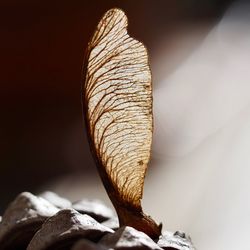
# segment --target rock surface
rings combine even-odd
[[[101,224],[110,228],[114,230],[117,230],[119,227],[119,221],[117,217],[113,217],[109,219],[101,223]]]
[[[109,234],[104,236],[99,243],[109,248],[117,250],[132,249],[156,250],[158,250],[162,249],[148,236],[144,233],[137,230],[131,227],[127,226],[119,228],[114,234]]]
[[[0,225],[0,243],[1,249],[26,249],[29,242],[35,233],[41,226],[45,220],[53,215],[58,212],[58,209],[50,203],[42,198],[37,197],[28,192],[24,192],[17,196],[15,200],[8,206],[2,218],[2,221]]]
[[[55,215],[51,217],[45,222],[40,230],[36,233],[28,246],[27,250],[33,250],[56,249],[69,249],[78,239],[83,238],[95,241],[99,240],[103,235],[109,233],[113,233],[113,230],[106,227],[102,225],[88,215],[83,215],[79,213],[73,209],[66,209],[60,211]]]
[[[71,201],[68,201],[70,200],[64,198],[53,192],[49,191],[46,191],[38,195],[41,197],[47,200],[52,204],[58,208],[60,209],[64,209],[72,207],[72,205]]]
[[[88,240],[82,239],[83,240],[79,240],[76,244],[74,244],[71,250],[109,250],[109,248],[105,248],[107,247],[101,245],[101,244],[94,243]]]
[[[73,208],[78,211],[78,212],[83,214],[87,214],[95,219],[99,222],[102,222],[111,218],[114,217],[114,213],[111,209],[104,205],[101,201],[97,200],[89,200],[86,199],[73,203]]]

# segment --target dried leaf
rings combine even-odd
[[[142,213],[141,202],[145,174],[149,160],[151,147],[153,126],[152,105],[152,95],[151,74],[148,62],[147,52],[143,44],[130,37],[127,32],[127,18],[123,11],[119,9],[110,9],[103,17],[99,23],[92,39],[88,45],[84,71],[85,83],[83,90],[83,105],[86,124],[90,143],[92,151],[97,163],[98,169],[105,187],[115,207],[119,217],[120,224],[140,224],[136,227],[144,228],[145,220],[155,224],[154,227],[158,228],[154,222],[147,216]]]

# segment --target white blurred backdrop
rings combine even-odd
[[[250,200],[249,196],[250,184],[250,38],[250,4],[236,1],[226,12],[223,18],[208,32],[208,27],[198,25],[189,27],[176,34],[173,51],[164,50],[164,43],[169,37],[164,37],[154,48],[154,53],[152,59],[152,71],[157,83],[154,87],[154,106],[155,128],[152,156],[152,160],[145,184],[143,203],[144,210],[159,222],[163,222],[164,230],[182,230],[191,235],[196,247],[201,250],[249,250],[248,241],[250,233]],[[46,185],[46,188],[52,189],[73,199],[77,199],[81,197],[99,198],[109,202],[98,176],[93,180],[82,176],[60,179],[57,184]]]
[[[149,193],[155,198],[155,202],[146,203],[152,210],[152,214],[156,213],[156,204],[164,217],[158,218],[164,221],[165,227],[173,230],[180,228],[190,233],[198,249],[210,250],[235,249],[249,249],[248,242],[250,231],[250,184],[249,180],[250,176],[250,4],[235,3],[228,10],[222,19],[209,33],[202,42],[197,38],[197,48],[169,75],[163,79],[154,94],[155,116],[155,136],[153,154],[161,169],[154,178],[149,186],[154,188]],[[173,59],[164,54],[167,63]],[[156,194],[162,189],[162,197]],[[186,34],[184,34],[182,43],[184,43]],[[161,67],[164,71],[164,62]],[[195,37],[191,40],[195,42]]]

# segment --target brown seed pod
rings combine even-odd
[[[100,21],[92,38],[88,45],[83,72],[84,84],[82,89],[83,107],[84,114],[88,137],[92,153],[96,161],[97,167],[107,192],[118,214],[120,226],[126,225],[131,226],[146,233],[153,238],[159,237],[161,230],[161,226],[158,226],[150,217],[145,215],[142,211],[141,202],[143,191],[144,179],[150,156],[153,126],[152,103],[152,91],[151,74],[148,62],[148,57],[146,49],[143,44],[129,36],[127,32],[127,18],[122,10],[114,8],[106,12]]]

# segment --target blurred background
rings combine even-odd
[[[129,33],[145,44],[148,48],[153,76],[155,130],[152,157],[145,183],[143,203],[144,210],[159,222],[163,222],[165,230],[182,230],[191,235],[197,249],[213,250],[246,249],[250,231],[249,170],[250,156],[250,69],[250,6],[246,1],[206,0],[110,1],[80,1],[0,0],[0,24],[1,28],[0,51],[1,86],[0,97],[1,106],[0,131],[1,140],[0,175],[0,214],[4,211],[7,205],[19,193],[26,190],[35,193],[50,189],[74,201],[81,198],[100,198],[110,205],[90,154],[83,125],[80,94],[82,64],[87,43],[103,13],[111,7],[121,7],[126,13],[129,20]]]

